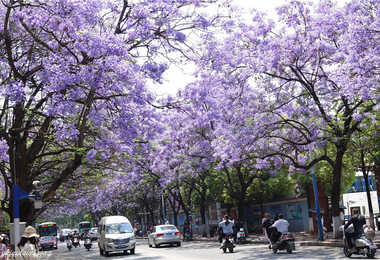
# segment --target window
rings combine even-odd
[[[131,225],[128,223],[113,223],[115,224],[110,224],[105,226],[106,232],[110,234],[128,233],[132,233],[133,231]]]
[[[366,189],[364,177],[357,177],[356,180],[352,186],[347,192],[348,193],[361,192],[366,191]],[[368,177],[369,187],[370,191],[374,191],[378,190],[376,188],[375,176],[370,176]]]

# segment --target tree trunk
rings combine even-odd
[[[207,237],[207,232],[205,222],[206,224],[206,217],[205,213],[206,209],[205,207],[206,193],[206,188],[202,187],[201,199],[200,204],[200,210],[202,225],[202,237]]]
[[[346,148],[342,145],[337,145],[337,151],[334,170],[333,171],[333,179],[331,197],[332,204],[333,236],[334,238],[338,238],[339,234],[338,232],[339,230],[339,226],[341,225],[340,214],[339,206],[340,196],[340,186],[341,178],[342,166],[342,162],[343,156],[346,150]]]
[[[244,231],[246,235],[247,238],[248,236],[248,228],[246,219],[245,204],[245,194],[241,194],[241,197],[243,197],[239,200],[238,205],[239,218],[242,223],[243,223],[244,227]]]
[[[373,209],[372,202],[371,198],[369,185],[368,180],[368,176],[369,170],[366,170],[364,158],[364,152],[362,148],[361,150],[361,166],[363,175],[365,182],[366,192],[369,210],[369,214],[370,226],[375,230],[374,218],[373,213]]]

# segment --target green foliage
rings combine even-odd
[[[10,217],[8,213],[4,212],[3,213],[3,221],[4,222],[0,223],[0,230],[2,231],[6,231],[10,230]]]
[[[91,215],[92,214],[88,213],[86,214],[85,214],[83,218],[84,218],[84,220],[92,223],[92,220]]]
[[[290,195],[295,186],[294,180],[288,176],[288,172],[284,170],[279,172],[272,178],[266,179],[256,178],[250,187],[247,191],[247,200],[254,200],[265,203],[270,201],[275,198],[284,197]]]

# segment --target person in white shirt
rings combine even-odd
[[[219,223],[219,233],[220,235],[218,239],[221,244],[221,249],[223,246],[223,238],[225,238],[227,234],[233,234],[233,230],[234,224],[233,222],[229,220],[229,216],[227,215],[225,215],[223,221]]]
[[[272,245],[278,241],[281,236],[282,233],[287,232],[288,232],[289,222],[284,219],[282,214],[280,214],[278,215],[279,219],[269,228],[277,228],[277,232],[273,231],[271,235],[271,239]]]
[[[15,259],[18,260],[38,260],[38,242],[37,240],[39,236],[37,235],[36,231],[32,226],[28,226],[25,230],[24,234],[21,236],[21,240],[20,241],[16,246],[15,255]]]

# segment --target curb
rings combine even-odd
[[[343,242],[336,241],[332,242],[328,242],[312,241],[302,241],[301,243],[300,241],[300,246],[317,246],[334,247],[343,247]]]
[[[300,246],[314,246],[335,247],[343,247],[343,242],[342,240],[336,241],[321,241],[323,242],[317,241],[297,241],[297,239],[296,238],[296,243]],[[211,237],[200,237],[198,238],[194,238],[189,241],[192,242],[190,241],[218,242],[217,238],[215,237],[209,238]],[[245,243],[248,244],[267,244],[268,242],[269,241],[257,239],[247,239]],[[376,246],[380,249],[380,241],[375,241]],[[135,237],[142,240],[147,239],[147,237]]]

